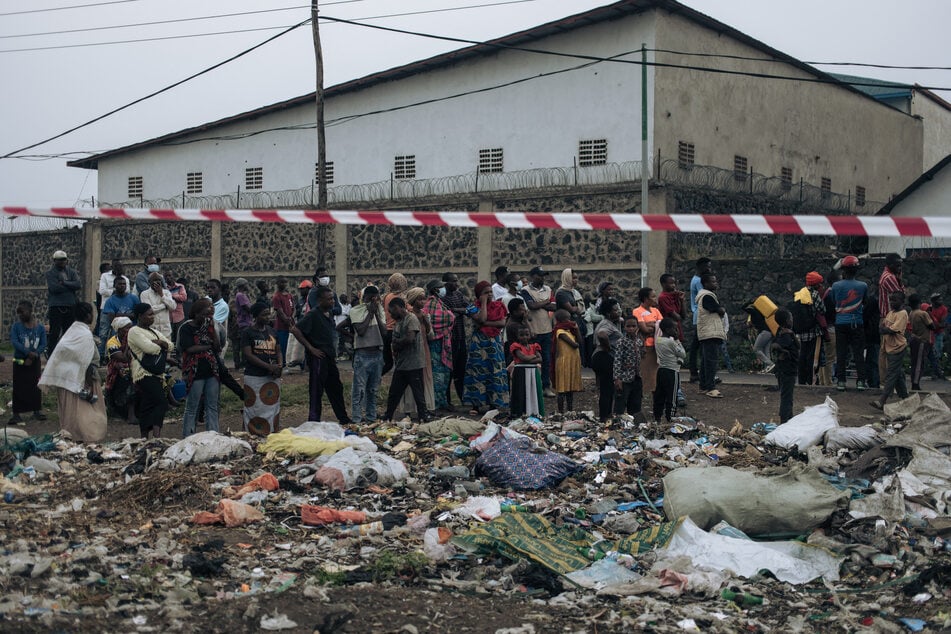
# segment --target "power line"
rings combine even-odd
[[[259,48],[310,22],[309,18],[237,54],[230,57],[225,60],[189,76],[183,79],[110,111],[93,119],[44,140],[29,145],[0,156],[0,159],[9,158],[18,153],[44,144],[67,135],[75,131],[88,126],[105,118],[167,91],[214,70],[250,53]]]
[[[39,36],[57,35],[127,28],[189,22],[232,17],[278,12],[308,8],[308,4],[299,6],[231,13],[164,20],[129,24],[92,27],[54,31],[8,35],[0,35],[0,39],[8,39]]]
[[[852,66],[888,69],[911,70],[931,70],[950,71],[951,67],[935,66],[908,66],[853,62],[806,61],[802,60],[803,64],[833,66]],[[665,53],[696,57],[730,59],[770,63],[776,63],[785,64],[789,61],[773,58],[766,58],[724,54],[702,53],[664,49],[646,49],[651,52]]]
[[[41,9],[25,10],[12,12],[0,13],[0,17],[28,14],[49,12],[74,9],[118,4],[141,1],[139,0],[113,0],[87,4],[61,7],[57,7]]]
[[[280,29],[288,27],[284,26],[250,28],[191,34],[164,36],[89,43],[56,45],[10,49],[0,49],[0,54],[6,53],[27,52],[76,48],[122,44],[128,44],[203,37]],[[388,18],[482,8],[539,1],[537,0],[507,0],[500,2],[409,12],[362,17],[357,20],[367,20]],[[333,4],[346,4],[366,0],[339,0],[335,2],[325,3],[325,6]],[[186,21],[192,19],[208,19],[221,16],[208,16],[204,18],[195,18],[165,21],[166,23],[171,22]],[[121,27],[99,27],[95,29],[80,29],[76,31],[93,30],[100,28],[122,28]],[[276,9],[269,11],[285,10],[302,7],[290,7],[285,9]],[[225,14],[228,15],[246,15],[244,14]],[[146,24],[160,24],[155,22]],[[127,26],[140,26],[138,25],[123,25]]]

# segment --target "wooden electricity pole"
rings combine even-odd
[[[319,33],[318,12],[318,0],[312,0],[311,6],[312,16],[312,28],[316,67],[316,93],[317,139],[317,184],[318,192],[317,205],[319,209],[327,209],[327,185],[325,176],[326,160],[325,134],[324,123],[324,104],[323,87],[324,83],[322,50]]]

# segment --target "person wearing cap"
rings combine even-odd
[[[878,282],[878,300],[880,315],[887,315],[890,310],[889,297],[896,292],[900,292],[907,296],[907,291],[902,281],[902,257],[896,253],[889,253],[885,259],[885,265]],[[878,362],[880,377],[886,377],[888,359],[883,345],[885,335],[881,335]]]
[[[831,295],[835,308],[836,370],[837,391],[846,391],[846,374],[850,353],[857,370],[856,390],[861,391],[867,389],[864,355],[864,333],[863,308],[868,292],[867,284],[855,279],[859,266],[859,259],[853,255],[843,257],[841,264],[842,278],[831,286]]]
[[[430,352],[432,371],[435,409],[447,412],[451,411],[447,396],[450,388],[452,372],[452,337],[453,325],[456,317],[443,303],[441,299],[446,293],[445,283],[438,279],[432,279],[425,285],[426,299],[421,311],[427,316],[432,330],[432,337],[428,343]]]
[[[46,279],[48,291],[47,300],[49,326],[48,343],[46,351],[47,359],[51,356],[61,336],[74,323],[74,309],[78,302],[78,295],[82,288],[82,281],[77,271],[68,266],[68,257],[65,251],[57,250],[52,255],[53,265],[46,273]]]
[[[498,300],[503,299],[503,296],[507,294],[507,282],[510,272],[508,266],[502,265],[495,269],[494,275],[495,277],[495,281],[492,286],[493,296],[493,300]]]
[[[547,272],[540,266],[534,266],[529,273],[531,282],[528,287],[522,289],[521,296],[525,303],[528,310],[527,319],[533,335],[533,341],[541,346],[542,363],[541,371],[545,397],[553,397],[557,395],[551,387],[551,371],[552,333],[553,327],[550,312],[556,309],[554,294],[549,286],[544,282]]]
[[[811,271],[805,275],[805,286],[795,293],[789,308],[792,318],[792,330],[799,339],[801,346],[798,362],[798,384],[803,385],[812,385],[815,378],[815,370],[818,362],[817,353],[817,343],[820,337],[824,339],[828,338],[827,324],[824,313],[822,298],[820,291],[824,280],[823,276],[816,271]]]
[[[929,313],[934,324],[934,340],[932,346],[931,356],[929,357],[932,367],[933,380],[944,380],[945,378],[941,366],[948,316],[948,309],[943,303],[943,299],[940,293],[933,293],[930,297],[930,306]]]

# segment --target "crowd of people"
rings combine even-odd
[[[479,281],[469,293],[453,271],[412,288],[403,274],[394,272],[384,284],[368,283],[338,297],[323,266],[297,285],[297,296],[289,292],[287,280],[278,277],[274,291],[263,279],[253,288],[244,277],[233,281],[233,298],[218,279],[207,280],[201,296],[150,255],[130,281],[118,259],[103,267],[98,286],[98,326],[93,305],[79,301],[82,282],[63,251],[56,251],[48,273],[48,327],[36,319],[30,301],[20,301],[10,335],[14,348],[13,425],[29,414],[43,420],[40,386],[56,389],[61,424],[78,440],[99,441],[105,434],[107,412],[138,424],[143,437],[160,434],[169,406],[176,402],[169,367],[180,366],[184,393],[183,436],[191,435],[203,419],[206,430],[218,430],[221,387],[228,388],[242,400],[245,430],[266,436],[280,426],[281,376],[291,366],[309,373],[309,420],[321,420],[324,393],[338,421],[370,425],[407,415],[420,422],[459,411],[478,416],[493,408],[513,416],[546,416],[546,397],[560,413],[574,410],[576,393],[583,391],[582,367],[590,367],[596,377],[598,414],[602,422],[626,414],[670,420],[685,399],[679,372],[685,364],[702,397],[724,399],[718,375],[730,321],[718,293],[719,283],[711,258],[699,258],[688,292],[679,290],[674,274],[659,276],[661,293],[644,286],[629,307],[623,307],[613,284],[601,281],[593,297],[582,292],[572,268],[562,270],[557,288],[548,285],[549,274],[541,265],[529,269],[526,279],[502,265],[494,271],[495,282]],[[855,390],[881,389],[872,405],[880,409],[893,393],[905,398],[904,360],[910,350],[910,390],[918,390],[925,371],[940,379],[948,312],[937,292],[925,303],[902,285],[902,259],[893,253],[875,285],[858,280],[859,258],[845,255],[826,278],[814,270],[805,276],[805,285],[786,302],[762,297],[746,304],[753,351],[762,371],[776,374],[782,422],[792,417],[794,385],[827,384],[846,391],[850,362],[856,373]],[[353,378],[350,401],[346,404],[338,360],[352,358]],[[383,414],[376,403],[384,375],[393,372]],[[99,387],[99,364],[106,365],[105,383]],[[232,368],[224,363],[231,348]]]

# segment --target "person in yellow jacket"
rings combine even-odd
[[[798,384],[803,385],[811,385],[814,381],[817,362],[817,342],[820,338],[825,341],[829,340],[829,335],[820,292],[824,281],[824,277],[815,270],[805,275],[805,286],[795,293],[789,308],[793,320],[792,329],[799,339],[801,344],[798,366]]]

